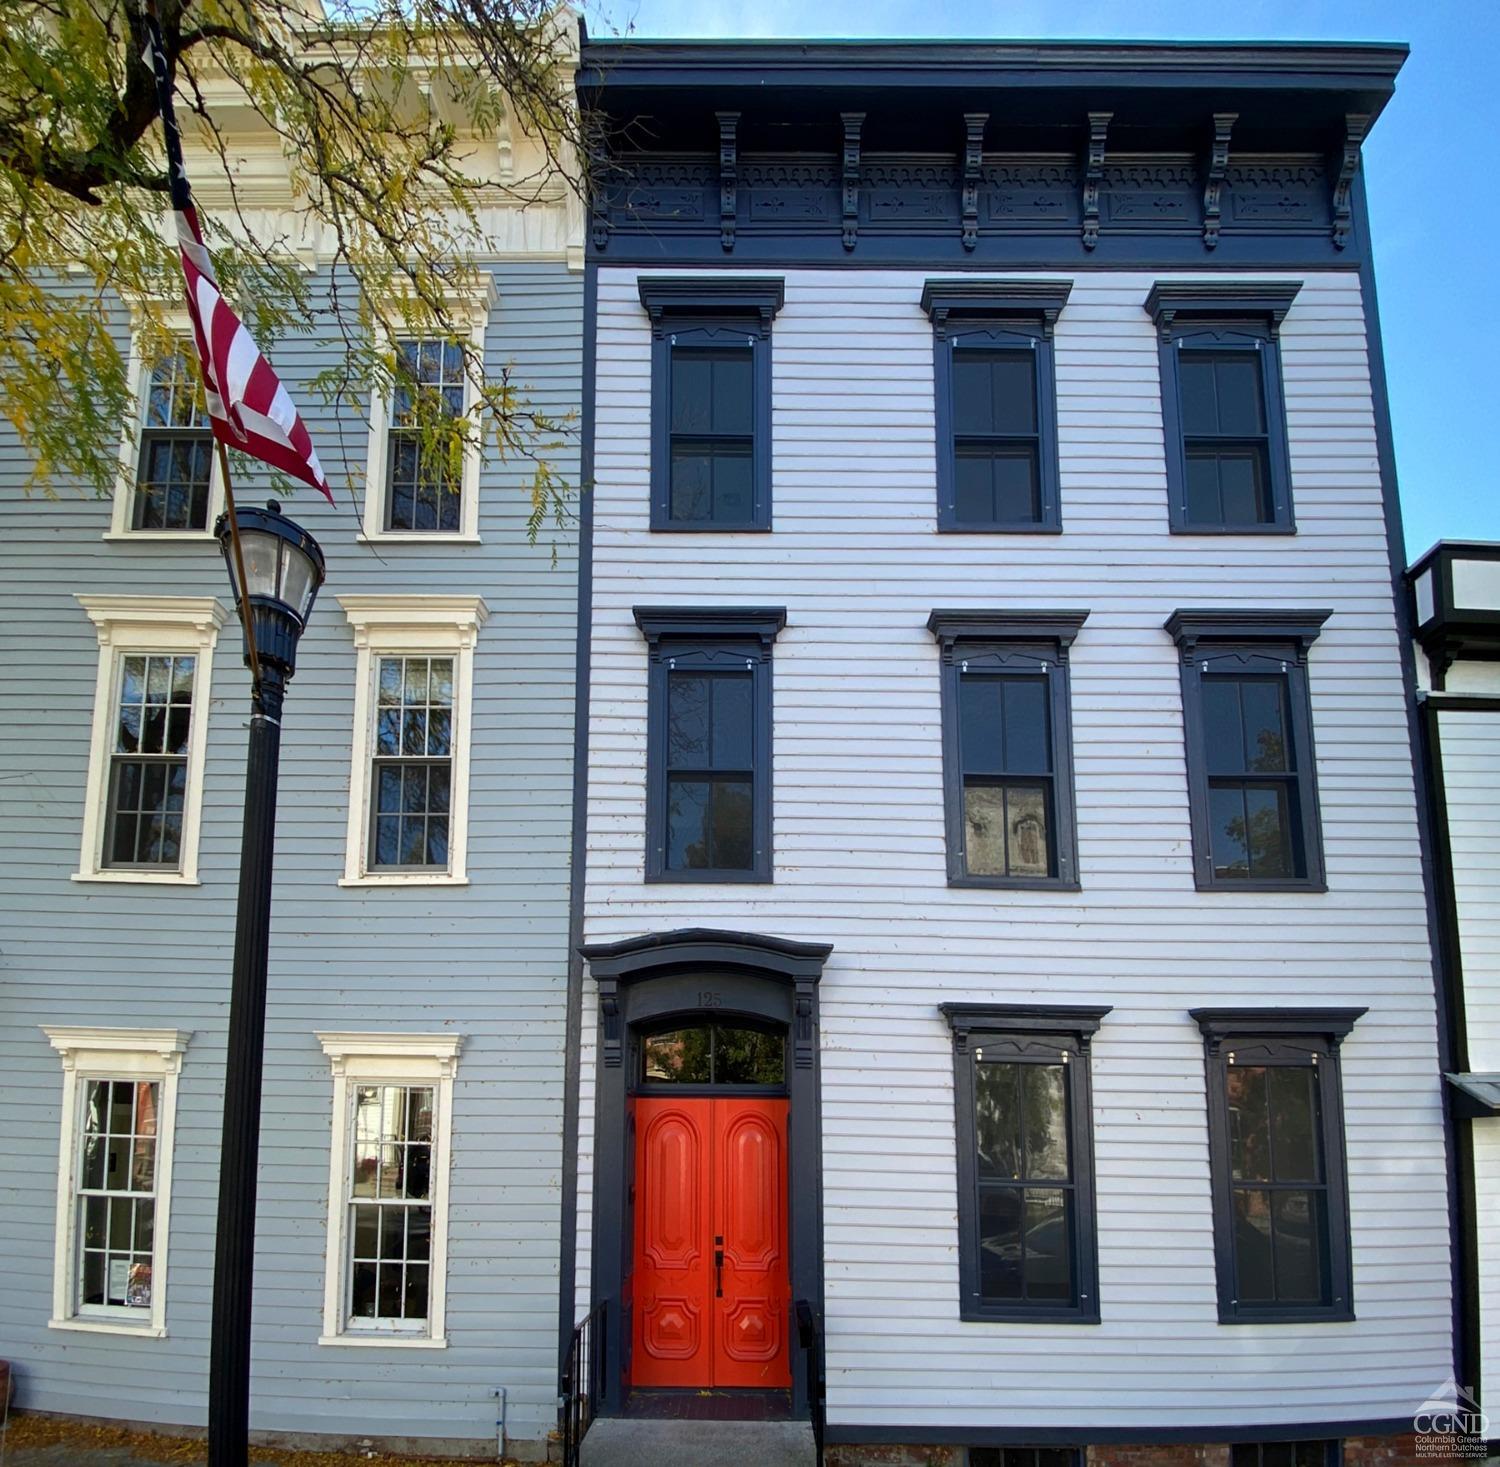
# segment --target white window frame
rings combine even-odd
[[[466,869],[474,649],[478,632],[490,615],[485,601],[478,595],[345,595],[337,598],[353,628],[357,659],[345,873],[340,886],[436,886],[467,885]],[[380,656],[451,656],[454,661],[453,752],[448,870],[382,870],[369,867],[369,838],[372,813],[376,668]]]
[[[78,595],[77,599],[94,624],[100,649],[83,817],[80,866],[73,880],[198,886],[198,858],[213,656],[219,630],[229,615],[215,597]],[[187,788],[184,810],[181,863],[177,871],[106,867],[103,860],[111,754],[124,656],[136,654],[192,655],[196,657],[187,767]]]
[[[167,1266],[173,1151],[178,1078],[191,1033],[182,1030],[57,1026],[41,1026],[53,1049],[61,1056],[63,1078],[55,1235],[52,1315],[49,1328],[161,1338],[166,1335]],[[81,1106],[87,1081],[97,1079],[148,1081],[159,1084],[155,1188],[156,1210],[153,1231],[152,1296],[149,1318],[133,1320],[122,1310],[82,1315],[76,1299],[77,1206],[75,1196],[81,1147]]]
[[[332,1065],[333,1088],[323,1329],[319,1345],[400,1348],[446,1348],[446,1279],[453,1084],[463,1037],[457,1033],[433,1034],[321,1032],[316,1035]],[[349,1320],[346,1309],[350,1246],[347,1186],[355,1092],[362,1085],[431,1085],[434,1089],[435,1135],[431,1169],[432,1226],[428,1317],[426,1331],[393,1328],[389,1325]]]
[[[142,348],[143,312],[140,302],[133,302],[127,373],[128,391],[135,406],[134,431],[121,434],[119,473],[112,506],[110,527],[103,537],[106,541],[134,541],[160,543],[181,543],[199,546],[214,539],[212,528],[224,505],[221,461],[217,451],[213,453],[206,520],[204,530],[140,530],[132,528],[135,497],[138,482],[141,446],[140,436],[144,428],[152,367],[147,364]],[[188,352],[193,353],[191,319],[184,307],[172,307],[159,311],[165,329],[188,343]]]
[[[481,544],[479,529],[479,494],[483,453],[482,422],[474,423],[465,445],[462,470],[460,528],[457,532],[394,530],[385,528],[391,401],[379,387],[371,395],[362,531],[358,538],[365,543],[408,544]],[[456,283],[443,292],[446,305],[460,321],[467,319],[470,345],[480,361],[484,360],[487,330],[491,314],[499,299],[492,275],[487,272],[469,284]],[[464,412],[471,415],[481,385],[466,372]],[[394,352],[397,340],[414,339],[419,333],[403,333],[399,338],[384,330],[380,335],[386,349]]]

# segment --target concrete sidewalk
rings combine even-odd
[[[815,1460],[814,1438],[807,1422],[696,1421],[606,1418],[595,1421],[583,1440],[581,1452],[582,1467],[811,1467]]]

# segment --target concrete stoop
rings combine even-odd
[[[581,1467],[811,1467],[816,1458],[812,1427],[806,1422],[774,1422],[657,1420],[637,1418],[604,1418],[594,1421],[581,1446]]]

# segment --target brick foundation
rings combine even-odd
[[[1231,1455],[1227,1444],[1109,1444],[1088,1446],[1085,1456],[1086,1467],[1230,1467]],[[965,1450],[961,1447],[906,1445],[838,1445],[829,1447],[826,1454],[827,1467],[965,1467]],[[1418,1437],[1410,1435],[1345,1439],[1342,1467],[1474,1467],[1474,1460],[1418,1452]]]

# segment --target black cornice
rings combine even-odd
[[[1190,1014],[1209,1043],[1216,1046],[1227,1041],[1258,1037],[1284,1037],[1317,1035],[1335,1046],[1351,1031],[1356,1021],[1368,1012],[1367,1007],[1327,1008],[1277,1007],[1273,1008],[1224,1007],[1204,1007],[1191,1010]]]
[[[786,610],[779,607],[636,607],[633,618],[647,640],[654,655],[662,638],[694,638],[699,640],[737,637],[752,638],[759,642],[763,650],[768,649],[786,623]]]
[[[784,303],[784,279],[770,276],[647,276],[638,280],[639,296],[655,327],[660,330],[665,317],[673,314],[711,316],[744,314],[755,317],[763,335]]]
[[[929,616],[927,627],[945,648],[961,640],[1024,642],[1050,641],[1056,643],[1061,653],[1069,647],[1089,615],[1088,610],[998,610],[980,608],[976,609],[936,609]]]
[[[1258,608],[1238,609],[1176,609],[1163,625],[1186,657],[1191,658],[1197,646],[1203,642],[1233,644],[1283,642],[1294,644],[1303,656],[1319,635],[1324,624],[1333,613],[1327,609],[1297,609],[1287,610]]]
[[[1302,286],[1302,281],[1159,281],[1153,284],[1143,305],[1164,340],[1168,339],[1174,322],[1185,320],[1257,319],[1266,322],[1274,336]]]
[[[1039,320],[1046,335],[1051,335],[1055,321],[1069,298],[1073,282],[1065,280],[1038,281],[969,276],[955,278],[929,279],[925,282],[920,303],[941,335],[950,319],[1020,319]]]

